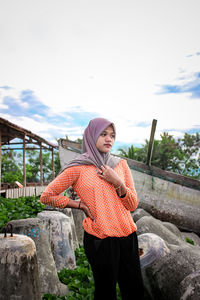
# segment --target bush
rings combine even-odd
[[[36,217],[38,212],[41,212],[45,207],[46,206],[39,202],[39,196],[35,197],[36,196],[31,196],[27,197],[23,197],[11,199],[12,198],[4,198],[0,197],[0,232],[2,232],[3,227],[10,221],[12,220],[23,219],[27,218]]]

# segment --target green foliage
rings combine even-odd
[[[26,174],[27,182],[39,182],[40,178],[40,151],[36,150],[27,150],[26,153],[27,162],[26,165]],[[43,178],[43,182],[50,181],[52,178],[52,160],[51,153],[48,151],[43,151],[42,154],[42,164]],[[57,150],[54,154],[54,159],[55,175],[57,175],[60,170],[60,164],[58,152]]]
[[[184,166],[182,169],[182,173],[180,174],[186,175],[189,173],[193,178],[200,179],[200,134],[198,133],[192,135],[185,133],[184,137],[183,139],[179,139],[180,150],[182,157],[182,166]]]
[[[132,144],[128,149],[123,149],[121,148],[117,150],[120,152],[121,156],[129,158],[135,160],[137,160],[137,153],[136,153],[138,148],[134,148]]]
[[[191,243],[189,244],[194,245],[194,241],[187,237],[185,238],[186,242]]]
[[[3,150],[2,153],[2,171],[1,169],[2,176],[2,180],[0,181],[5,182],[13,183],[16,181],[22,182],[23,181],[23,177],[21,165],[20,163],[21,159],[21,154],[16,152],[12,150]]]
[[[80,144],[84,143],[83,142],[83,139],[82,138],[78,138],[74,141]]]
[[[179,174],[191,177],[196,179],[200,179],[200,133],[192,134],[187,134],[186,132],[183,138],[176,139],[171,135],[165,132],[161,136],[161,140],[154,140],[153,153],[152,151],[151,165],[158,167],[164,170],[175,172]],[[150,143],[146,140],[144,145],[140,148],[134,148],[132,144],[128,149],[118,149],[119,153],[121,156],[129,158],[146,163],[147,156],[149,144]]]
[[[16,181],[23,182],[23,172],[22,153],[12,150],[3,150],[2,153],[2,183],[13,183]],[[36,150],[26,150],[26,182],[39,182],[40,178],[40,151]],[[52,157],[50,152],[42,150],[43,178],[43,182],[47,182],[52,180]],[[60,164],[59,155],[58,151],[54,151],[54,160],[55,175],[56,177],[60,170]]]
[[[30,196],[28,197],[23,197],[11,199],[9,198],[4,198],[0,197],[0,232],[1,232],[3,228],[8,222],[12,220],[23,219],[27,218],[36,217],[37,213],[43,210],[45,206],[39,201],[39,197]]]
[[[58,274],[60,281],[67,285],[70,291],[66,296],[58,297],[56,295],[44,294],[43,299],[44,300],[73,300],[77,299],[86,300],[92,300],[94,295],[94,281],[92,272],[91,267],[86,257],[83,246],[81,247],[76,249],[75,253],[76,257],[76,261],[77,267],[73,270],[69,270],[65,269],[61,270]],[[121,299],[118,285],[117,287],[117,295],[118,293],[117,299],[119,300]]]
[[[75,253],[76,257],[76,261],[77,267],[73,270],[64,269],[59,272],[58,274],[60,281],[67,285],[70,291],[66,296],[61,297],[57,297],[54,295],[46,294],[43,296],[43,300],[57,300],[86,299],[91,300],[93,299],[94,289],[94,282],[92,273],[90,265],[85,255],[85,253],[83,247],[79,247],[81,248],[76,249]]]

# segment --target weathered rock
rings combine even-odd
[[[183,279],[180,285],[180,292],[181,296],[180,300],[199,300],[200,298],[200,270],[197,271],[192,273]]]
[[[68,208],[64,208],[64,209],[53,207],[48,205],[45,207],[45,211],[58,211],[63,213],[70,217],[72,230],[73,239],[74,249],[78,248],[80,243],[82,246],[83,242],[82,238],[83,236],[83,232],[82,223],[84,216],[84,215],[83,211],[75,209]],[[63,195],[65,194],[63,193],[62,193]]]
[[[199,236],[194,233],[190,232],[182,232],[182,236],[185,241],[187,237],[188,238],[193,241],[195,246],[200,246],[200,240]]]
[[[165,226],[163,225],[161,221],[154,218],[154,217],[149,216],[145,216],[141,218],[136,222],[137,228],[137,234],[139,235],[145,233],[153,233],[157,235],[167,242],[171,244],[178,245],[184,245],[185,243],[182,239],[177,237],[174,233]]]
[[[184,237],[183,237],[182,233],[178,228],[177,226],[169,222],[162,222],[162,223],[166,228],[172,232],[179,238],[184,241],[185,241]]]
[[[148,279],[149,285],[151,289],[151,293],[155,299],[164,300],[180,300],[181,294],[180,284],[185,277],[194,272],[199,270],[200,266],[200,252],[198,248],[194,246],[174,246],[173,244],[174,248],[169,254],[154,261],[154,263],[146,267],[146,275]]]
[[[78,248],[80,243],[78,237],[79,234],[78,229],[75,223],[74,212],[75,211],[77,211],[77,209],[65,208],[64,210],[63,208],[63,213],[70,218],[71,227],[72,229],[72,233],[74,249]]]
[[[131,214],[134,221],[135,222],[139,221],[138,220],[144,216],[151,216],[148,212],[141,208],[138,208],[133,212]]]
[[[164,256],[170,253],[170,251],[163,239],[161,238],[157,235],[153,233],[145,233],[138,236],[138,238],[139,248],[142,249],[142,255],[140,255],[140,260],[141,268],[144,268],[152,263],[159,258]]]
[[[0,300],[10,300],[8,299],[16,300],[41,300],[41,294],[37,260],[35,244],[33,240],[26,236],[14,234],[14,237],[8,236],[5,238],[3,234],[0,234]]]
[[[36,247],[37,256],[38,262],[39,275],[41,287],[41,292],[44,293],[54,294],[62,296],[68,294],[68,289],[66,285],[62,284],[59,280],[55,263],[52,253],[50,244],[49,239],[49,233],[46,229],[46,222],[38,218],[29,218],[27,219],[15,220],[8,222],[13,225],[13,231],[18,234],[22,234],[28,236],[34,240]]]
[[[78,241],[80,245],[83,245],[83,241],[84,231],[82,223],[83,223],[83,219],[85,218],[85,215],[83,211],[81,210],[73,209],[72,211],[75,224],[76,230]]]
[[[149,274],[146,274],[146,269],[148,270],[149,266],[155,262],[155,261],[164,256],[170,253],[169,249],[166,245],[163,239],[153,233],[146,233],[138,236],[138,242],[140,250],[141,252],[142,250],[142,255],[140,255],[140,263],[142,271],[143,280],[145,289],[147,292],[147,294],[150,299],[154,299],[154,295],[152,294],[151,287],[151,283],[149,279]]]
[[[51,246],[51,248],[56,265],[57,271],[61,271],[63,268],[72,269],[76,268],[76,262],[74,253],[74,249],[71,224],[70,218],[61,212],[55,211],[43,211],[38,213],[37,217],[45,221],[46,225],[46,231],[49,232],[49,239]]]

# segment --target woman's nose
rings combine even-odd
[[[106,141],[110,141],[109,142],[111,141],[111,137],[110,136],[106,136]]]

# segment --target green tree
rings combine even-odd
[[[27,153],[26,174],[27,178],[27,182],[39,182],[40,180],[40,152],[37,150],[28,150]],[[42,151],[42,164],[43,178],[43,182],[49,181],[52,180],[52,157],[50,152],[48,151]],[[60,170],[60,164],[58,152],[57,150],[54,154],[54,159],[55,175],[56,177]]]
[[[82,138],[78,138],[74,141],[80,144],[82,144],[83,140]]]
[[[181,164],[181,169],[180,173],[184,175],[191,174],[189,175],[193,177],[194,178],[200,179],[200,135],[199,133],[193,134],[194,135],[185,133],[183,138],[178,140],[180,148],[181,155],[181,159],[180,166]]]
[[[176,139],[171,135],[165,132],[161,136],[161,140],[154,140],[153,152],[152,153],[151,165],[158,167],[164,170],[171,171],[187,176],[194,177],[192,178],[200,179],[200,133],[193,134],[195,135],[185,133],[183,138]],[[147,156],[149,144],[150,143],[146,140],[144,145],[140,148],[134,148],[133,145],[127,149],[119,149],[119,153],[121,156],[130,158],[141,162],[146,163]]]
[[[136,148],[132,147],[134,146],[132,145],[127,149],[120,148],[119,151],[122,156],[125,157],[135,160],[137,160],[136,152]]]
[[[2,150],[2,182],[7,183],[13,183],[16,181],[23,183],[23,168],[22,151],[8,150]],[[40,182],[40,151],[36,150],[26,150],[26,178],[27,182]],[[52,180],[52,159],[51,152],[47,151],[42,152],[43,176],[43,180],[44,182]],[[60,171],[60,165],[59,154],[57,150],[54,150],[54,160],[55,176],[57,176]]]
[[[179,145],[173,137],[173,136],[168,134],[164,132],[161,136],[161,140],[155,140],[153,149],[152,158],[151,164],[164,170],[173,171],[179,173],[180,171],[180,165],[179,165],[181,157],[180,149]],[[149,143],[150,142],[146,141],[145,149],[147,154],[148,149]],[[146,158],[145,161],[146,163]]]
[[[2,182],[7,183],[13,183],[16,181],[22,182],[23,180],[23,173],[21,161],[21,157],[22,157],[21,153],[19,153],[13,150],[3,150],[2,153],[2,171],[1,169],[2,175]]]

